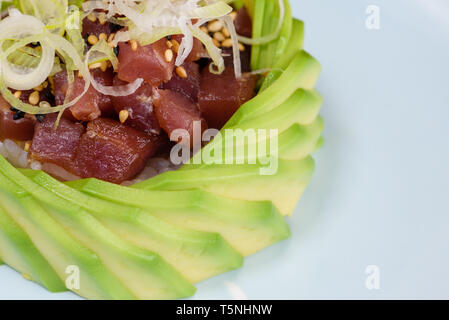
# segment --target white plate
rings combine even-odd
[[[323,115],[326,123],[324,148],[316,154],[317,168],[314,178],[290,222],[293,237],[247,259],[242,269],[219,276],[198,285],[197,299],[230,299],[234,297],[247,297],[251,299],[372,298],[449,298],[449,256],[448,252],[449,236],[449,143],[449,2],[445,0],[344,0],[292,0],[295,16],[306,21],[306,48],[323,64],[323,73],[317,87],[324,97]],[[0,299],[70,299],[78,297],[69,293],[51,294],[5,266],[0,268]],[[380,30],[366,29],[366,8],[374,2],[380,9]],[[373,266],[380,274],[378,290],[375,281],[365,273],[367,266]]]

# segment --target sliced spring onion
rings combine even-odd
[[[213,3],[209,5],[201,7],[199,7],[193,10],[189,18],[194,19],[200,19],[204,18],[211,19],[215,19],[228,15],[233,10],[231,6],[222,1],[218,1],[220,2]]]
[[[193,48],[193,42],[194,42],[192,30],[192,26],[191,21],[187,21],[183,18],[179,20],[179,26],[181,31],[184,36],[183,37],[178,51],[178,55],[175,63],[177,67],[178,66],[182,65],[189,55]]]
[[[220,74],[225,70],[224,60],[221,54],[221,49],[217,48],[208,34],[205,33],[197,27],[192,27],[192,35],[202,42],[209,54],[213,62],[210,66],[210,71],[216,74]]]
[[[11,93],[5,80],[4,73],[0,74],[0,92],[5,100],[9,102],[15,109],[31,114],[47,114],[52,113],[61,112],[77,103],[84,95],[87,91],[90,85],[90,74],[88,68],[85,66],[78,53],[71,43],[59,35],[46,32],[42,37],[41,43],[46,42],[63,57],[66,62],[69,61],[68,66],[72,67],[68,69],[69,77],[69,84],[72,77],[73,79],[73,69],[76,69],[83,77],[86,80],[83,92],[72,100],[62,105],[53,107],[41,106],[38,107],[25,103],[18,99]],[[26,21],[29,20],[28,16],[23,15],[22,21]],[[54,54],[51,60],[54,61]],[[48,77],[48,73],[44,76]]]
[[[42,35],[44,31],[45,25],[37,18],[30,16],[23,16],[14,14],[0,21],[0,39],[2,42],[6,39],[21,39],[4,51],[0,48],[0,61],[1,65],[0,69],[6,85],[11,88],[18,90],[29,90],[41,84],[46,79],[53,69],[55,53],[54,49]],[[16,50],[25,46],[29,43],[37,41],[41,43],[42,55],[39,63],[37,67],[33,69],[27,69],[18,67],[11,64],[8,60],[8,56]]]
[[[118,59],[114,53],[113,49],[110,47],[106,41],[102,39],[93,46],[90,49],[87,53],[85,57],[85,61],[87,61],[88,65],[103,61],[110,61],[115,71],[118,66]]]
[[[35,48],[29,47],[22,47],[11,53],[8,57],[8,61],[13,65],[18,68],[22,68],[26,70],[32,69],[36,68],[41,60],[42,55],[42,51]],[[54,65],[52,70],[50,76],[62,70],[61,62],[58,57],[54,57]],[[11,45],[9,44],[5,46],[6,42],[5,41],[3,48],[5,50]]]

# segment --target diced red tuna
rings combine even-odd
[[[0,140],[7,139],[11,139],[21,141],[32,140],[34,132],[34,128],[36,120],[35,117],[26,115],[25,117],[14,121],[14,112],[11,111],[9,103],[0,96]]]
[[[175,130],[180,129],[185,130],[188,134],[192,144],[193,142],[194,125],[196,121],[201,127],[201,131],[204,132],[207,128],[207,123],[202,117],[197,105],[188,98],[176,92],[169,90],[155,89],[153,95],[153,100],[155,109],[155,113],[160,125],[165,131],[170,136]]]
[[[240,55],[241,67],[242,72],[250,72],[251,70],[251,49],[249,46],[245,46],[245,50],[244,51],[240,51]],[[223,50],[225,66],[230,69],[234,69],[234,63],[233,52],[232,48],[224,48]]]
[[[64,113],[66,117],[73,120],[86,121],[91,121],[99,117],[103,114],[107,116],[112,114],[113,107],[111,98],[100,93],[91,86],[82,98],[74,105],[69,109],[71,114]],[[63,71],[54,75],[53,79],[54,81],[55,101],[57,105],[63,104],[68,88],[67,74]],[[112,85],[113,75],[111,69],[104,72],[99,69],[94,69],[91,74],[96,80],[104,85]],[[85,83],[84,79],[75,75],[72,91],[68,101],[72,100],[83,92]]]
[[[151,156],[157,151],[159,144],[158,139],[145,134],[111,119],[101,118],[88,124],[86,133],[82,136],[75,160],[77,166],[76,170],[76,174],[85,178],[92,177],[116,183],[120,183],[131,179],[142,170]]]
[[[252,37],[252,20],[246,8],[247,7],[242,7],[238,12],[237,16],[234,22],[235,27],[238,34],[249,38]]]
[[[90,35],[94,35],[98,37],[101,33],[106,33],[104,34],[108,35],[111,33],[110,29],[109,22],[106,21],[105,23],[101,24],[99,20],[97,18],[94,23],[93,21],[92,21],[87,17],[83,19],[82,26],[82,33],[83,37],[87,37]]]
[[[194,38],[192,51],[191,51],[189,55],[186,59],[185,61],[189,62],[193,62],[205,57],[208,55],[207,51],[201,41],[196,38]],[[180,45],[184,36],[182,35],[176,35],[172,36],[172,37],[174,41],[175,39]]]
[[[93,76],[96,81],[105,86],[112,86],[113,84],[114,74],[113,70],[109,67],[106,71],[102,71],[99,67],[91,71],[91,75]],[[98,106],[101,112],[101,117],[112,117],[114,114],[114,107],[112,101],[112,97],[99,93],[99,99]]]
[[[139,89],[133,95],[122,97],[112,97],[113,105],[116,112],[119,113],[123,110],[127,110],[129,112],[129,116],[125,123],[125,124],[145,133],[158,135],[161,132],[160,127],[153,110],[152,93],[152,86],[144,82]],[[115,86],[126,85],[127,83],[115,77],[113,81]]]
[[[64,118],[61,118],[58,127],[54,130],[57,114],[50,114],[45,117],[42,123],[36,123],[35,130],[30,150],[33,158],[42,162],[48,162],[56,164],[70,171],[73,167],[75,157],[77,148],[80,142],[81,137],[84,131],[84,128],[82,124],[72,122]]]
[[[192,62],[185,62],[182,67],[186,70],[187,78],[182,78],[177,74],[175,73],[170,81],[162,85],[162,89],[168,89],[182,94],[190,99],[194,102],[198,102],[198,98],[200,87],[200,75],[199,64]]]
[[[74,106],[70,107],[70,113],[66,112],[65,116],[70,119],[74,119],[82,121],[91,121],[101,116],[101,112],[99,108],[100,95],[91,85],[88,90]],[[62,71],[54,75],[53,79],[54,83],[55,101],[57,105],[63,105],[68,89],[68,81],[66,72]],[[85,84],[85,80],[75,75],[71,93],[68,99],[69,102],[83,93]]]
[[[228,67],[221,75],[217,75],[210,73],[208,68],[203,69],[201,80],[201,87],[199,97],[199,107],[202,114],[211,128],[221,129],[237,110],[244,103],[253,97],[257,81],[257,77],[247,73],[242,75],[242,78],[237,80],[234,74],[234,70]]]
[[[136,50],[132,49],[131,44],[127,43],[119,43],[119,60],[118,75],[119,79],[128,82],[132,82],[139,78],[141,78],[153,86],[158,86],[165,82],[169,81],[172,77],[173,73],[175,60],[173,58],[170,62],[166,62],[165,53],[168,48],[167,44],[167,40],[164,38],[154,43],[146,46],[138,46]]]

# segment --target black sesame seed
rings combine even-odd
[[[24,118],[25,114],[25,112],[19,111],[18,111],[14,114],[13,119],[14,120],[18,120]]]
[[[36,114],[35,116],[38,122],[41,123],[42,123],[45,118],[46,115],[44,114]]]
[[[19,110],[11,106],[10,109],[13,113],[14,112],[20,111]]]
[[[110,21],[109,25],[110,33],[114,33],[124,28],[122,27],[124,26],[121,26],[117,24],[111,23]]]
[[[114,50],[114,54],[118,57],[120,50],[119,46],[115,46],[113,50]]]
[[[55,96],[52,94],[50,90],[45,90],[43,94],[44,96],[44,100],[50,103],[50,104],[54,104],[55,100]]]
[[[170,36],[167,36],[167,40],[170,41],[172,40],[172,35],[168,35]]]

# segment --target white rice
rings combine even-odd
[[[4,141],[0,141],[0,154],[6,158],[13,165],[18,168],[28,168],[34,170],[42,170],[61,180],[66,181],[78,180],[81,177],[76,176],[59,166],[49,163],[41,163],[35,160],[33,160],[29,157],[29,153],[23,149],[24,144],[23,142],[17,143],[14,141],[6,138]],[[141,173],[133,180],[123,182],[122,185],[127,186],[135,184],[146,180],[164,172],[177,170],[180,166],[174,165],[170,160],[169,156],[165,157],[161,156],[150,159],[147,165]]]

